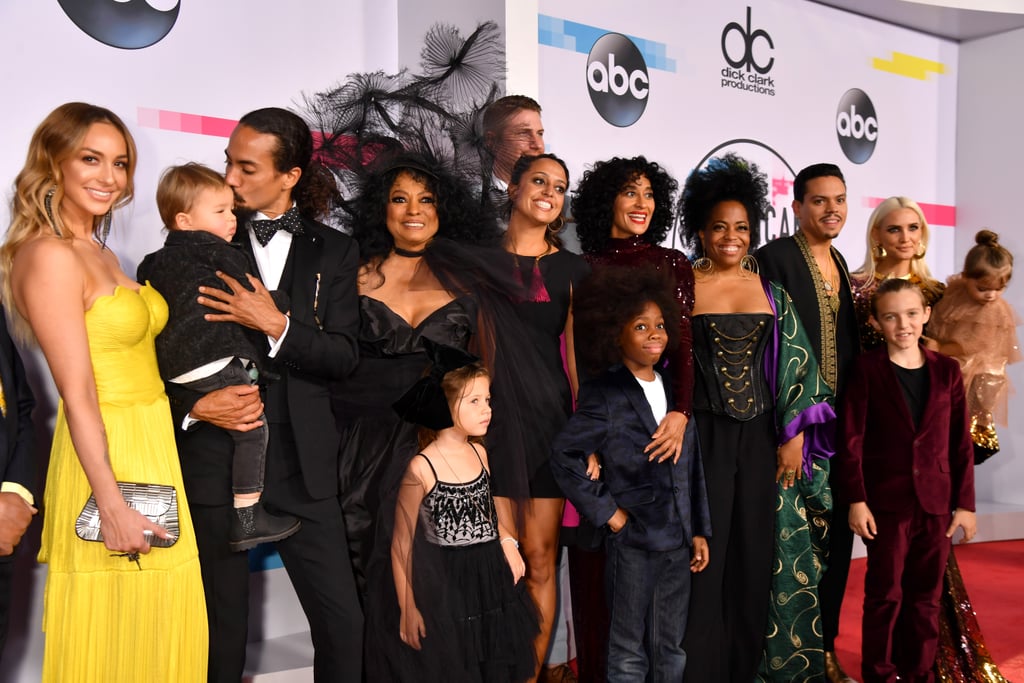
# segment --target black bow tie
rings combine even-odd
[[[285,230],[293,234],[303,234],[304,230],[297,207],[293,207],[277,218],[270,220],[251,220],[250,225],[258,242],[262,246],[266,246],[278,230]]]

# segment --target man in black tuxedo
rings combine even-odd
[[[36,512],[32,490],[35,481],[33,431],[31,418],[34,402],[20,357],[9,335],[4,311],[0,308],[0,657],[6,640],[13,578],[13,553]]]
[[[230,292],[201,286],[199,301],[214,310],[207,319],[236,322],[263,333],[267,339],[267,368],[280,377],[265,387],[265,414],[270,427],[263,501],[267,511],[298,516],[303,524],[298,532],[276,544],[309,623],[314,649],[315,681],[361,681],[362,615],[355,587],[338,496],[338,434],[329,404],[328,381],[344,378],[357,364],[358,311],[356,282],[358,251],[352,239],[318,222],[335,190],[325,169],[312,162],[312,136],[299,116],[284,109],[268,108],[246,113],[231,135],[226,151],[226,180],[235,191],[239,228],[233,240],[254,259],[259,274],[244,284],[222,275]],[[168,384],[179,428],[177,435],[185,486],[196,528],[210,627],[210,681],[239,681],[244,667],[249,584],[247,554],[230,552],[227,537],[233,517],[230,470],[233,442],[223,429],[252,429],[263,405],[256,387],[230,387],[201,396]],[[287,315],[279,311],[267,289],[282,291],[291,301]]]

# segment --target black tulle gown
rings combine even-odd
[[[333,388],[332,403],[341,436],[339,459],[341,500],[354,568],[361,592],[365,591],[366,571],[374,543],[375,519],[380,507],[383,486],[399,479],[409,459],[417,450],[417,427],[400,419],[391,407],[423,374],[429,363],[423,344],[423,339],[466,350],[475,331],[477,313],[475,300],[468,295],[457,298],[433,312],[415,328],[380,301],[368,296],[360,296],[360,362],[355,372]]]

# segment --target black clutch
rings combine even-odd
[[[127,504],[155,523],[166,529],[172,535],[167,540],[147,533],[147,540],[152,547],[170,547],[176,543],[180,532],[176,489],[168,485],[121,482],[117,482],[119,489]],[[76,521],[76,533],[79,538],[88,541],[103,542],[98,509],[94,494],[90,496]]]

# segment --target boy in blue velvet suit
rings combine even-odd
[[[602,372],[581,388],[577,410],[553,444],[552,470],[567,497],[593,525],[608,527],[606,578],[610,619],[607,679],[609,683],[682,681],[686,657],[681,645],[686,626],[691,572],[701,571],[708,563],[709,511],[701,462],[695,449],[696,433],[689,423],[680,457],[653,462],[644,450],[671,403],[670,383],[664,382],[657,367],[665,351],[677,344],[678,325],[664,323],[680,316],[670,285],[656,270],[607,267],[593,274],[573,297],[576,338],[590,341],[576,346],[588,370]]]
[[[839,494],[849,506],[849,528],[864,539],[868,554],[862,629],[862,673],[864,683],[892,683],[898,680],[931,683],[938,639],[939,600],[952,534],[961,526],[966,543],[976,532],[972,442],[964,389],[958,361],[923,348],[919,341],[930,312],[918,285],[895,277],[880,284],[873,298],[871,323],[883,334],[886,345],[861,355],[855,363],[840,413],[841,442],[837,458]]]

